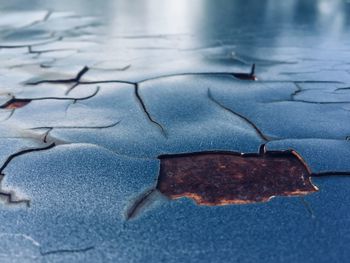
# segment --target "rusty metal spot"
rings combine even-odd
[[[257,202],[264,202],[275,196],[302,196],[319,190],[312,184],[310,179],[311,173],[308,168],[297,153],[293,151],[286,152],[262,152],[259,154],[246,154],[227,152],[209,152],[179,155],[159,156],[161,161],[159,178],[156,188],[163,194],[172,199],[187,197],[194,199],[198,205],[214,205],[243,204]]]
[[[28,99],[11,99],[11,100],[4,104],[5,105],[0,106],[0,108],[7,109],[14,109],[21,108],[25,106],[32,101]]]

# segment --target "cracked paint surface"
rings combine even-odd
[[[250,262],[345,262],[349,257],[349,206],[350,136],[349,4],[345,1],[224,1],[170,1],[165,5],[159,0],[137,4],[126,1],[58,1],[54,2],[13,0],[1,2],[0,29],[0,200],[1,262],[225,262],[229,261]],[[282,175],[279,186],[291,186],[308,195],[289,197],[282,193],[296,194],[289,188],[268,202],[252,202],[244,205],[206,206],[196,205],[189,197],[170,201],[166,196],[176,196],[180,184],[187,192],[188,185],[166,177],[171,186],[162,184],[161,176],[165,168],[172,168],[182,179],[191,181],[204,178],[212,199],[206,194],[199,202],[217,204],[226,199],[213,190],[211,180],[220,172],[228,181],[234,178],[241,183],[233,185],[244,190],[240,196],[230,196],[230,200],[267,200],[273,193],[254,195],[252,191],[274,186],[272,176]],[[282,168],[262,152],[294,152],[306,162],[304,167],[295,159],[277,159],[283,163]],[[249,153],[247,157],[226,155],[206,155],[212,153]],[[290,183],[294,174],[300,175],[294,185]],[[169,164],[165,156],[180,165]],[[188,158],[184,164],[180,154]],[[218,188],[229,190],[228,184]],[[262,164],[269,168],[263,173]]]

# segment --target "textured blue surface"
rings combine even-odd
[[[46,1],[0,0],[0,106],[17,99],[30,99],[30,103],[18,108],[0,107],[0,166],[2,170],[0,216],[0,262],[345,262],[349,259],[350,231],[349,210],[350,140],[350,40],[350,4],[346,1],[312,1],[294,0],[280,1],[226,0],[214,1],[159,0],[139,2],[129,1]],[[302,157],[313,172],[312,181],[320,190],[304,197],[276,197],[265,203],[213,207],[199,206],[189,199],[169,200],[157,192],[133,219],[127,220],[127,213],[138,198],[156,185],[159,169],[158,155],[219,150],[256,153],[264,143],[267,150],[294,150]],[[232,73],[249,73],[254,62],[258,81],[240,80]],[[13,203],[20,198],[30,199],[30,208],[23,203]]]

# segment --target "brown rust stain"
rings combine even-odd
[[[6,109],[14,109],[21,108],[25,106],[31,102],[31,100],[29,99],[13,99],[11,100],[7,103],[1,106],[1,108]]]
[[[259,154],[244,154],[228,152],[213,152],[178,155],[162,156],[158,157],[161,161],[159,178],[156,188],[163,194],[172,199],[187,197],[194,199],[198,205],[211,205],[244,204],[258,202],[264,202],[275,196],[302,196],[317,191],[317,187],[313,185],[310,178],[311,173],[306,165],[298,154],[292,150],[287,152],[263,152]]]

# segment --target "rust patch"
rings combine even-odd
[[[11,100],[4,104],[5,105],[0,106],[0,108],[7,109],[14,109],[21,108],[25,106],[31,102],[31,100],[27,99],[11,99]]]
[[[163,194],[171,199],[175,199],[183,197],[188,197],[194,199],[198,205],[212,205],[244,204],[258,202],[267,202],[271,197],[278,196],[302,196],[319,190],[312,183],[310,178],[311,173],[306,165],[297,153],[293,151],[286,152],[263,152],[259,154],[246,154],[227,152],[213,152],[163,156],[158,157],[161,161],[159,178],[156,188]]]

